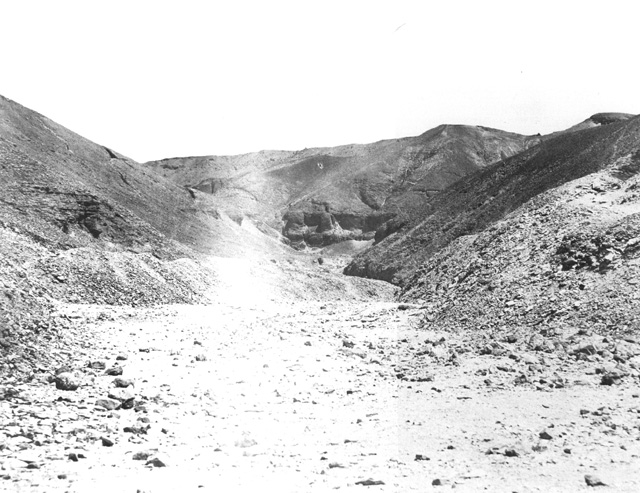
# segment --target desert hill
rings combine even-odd
[[[543,140],[538,144],[512,157],[503,160],[455,183],[442,192],[428,199],[422,198],[401,201],[402,214],[389,222],[394,226],[384,225],[379,232],[377,245],[355,258],[345,271],[346,274],[367,276],[403,284],[415,273],[419,266],[458,237],[479,233],[540,194],[582,177],[615,166],[619,176],[632,176],[635,168],[633,154],[638,148],[638,130],[640,120],[636,117],[616,121],[607,125],[590,127],[579,131],[563,132],[555,137]]]
[[[371,282],[360,280],[354,282],[337,274],[310,269],[308,258],[298,256],[278,239],[278,233],[261,224],[235,220],[216,208],[209,195],[176,185],[115,151],[89,141],[43,116],[8,99],[0,97],[0,338],[0,351],[6,356],[24,350],[25,344],[15,342],[22,338],[54,333],[63,320],[50,317],[59,303],[155,306],[170,303],[203,303],[218,299],[222,294],[242,298],[249,295],[237,285],[252,278],[267,277],[262,283],[253,282],[254,289],[259,286],[265,299],[287,296],[297,300],[312,297],[315,290],[333,293],[337,296],[358,298],[371,289]],[[391,293],[391,288],[381,287],[381,292]]]
[[[279,231],[296,247],[312,246],[319,247],[346,240],[371,240],[379,226],[397,214],[396,208],[385,206],[392,198],[406,194],[431,195],[461,178],[503,158],[516,154],[539,141],[539,137],[529,137],[488,128],[457,125],[442,125],[415,137],[382,141],[370,144],[358,144],[329,148],[315,148],[298,151],[266,151],[236,156],[209,156],[168,159],[146,163],[147,167],[179,185],[211,194],[217,207],[236,218],[248,217]]]

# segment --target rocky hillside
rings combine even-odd
[[[497,331],[519,333],[520,337],[534,337],[541,327],[552,336],[582,331],[586,334],[594,330],[621,338],[636,337],[640,326],[640,151],[636,150],[613,159],[605,169],[546,192],[529,201],[479,233],[460,236],[426,260],[407,281],[402,295],[403,299],[424,303],[427,308],[427,321],[441,326],[456,327],[487,335]],[[630,169],[636,170],[634,175],[627,174]]]
[[[569,182],[614,166],[621,166],[618,176],[631,176],[635,171],[634,156],[638,146],[639,118],[631,118],[604,125],[571,132],[564,132],[553,138],[546,139],[527,150],[457,182],[444,191],[429,199],[407,200],[402,201],[403,214],[381,228],[377,245],[355,258],[345,271],[348,274],[383,279],[404,285],[422,264],[459,237],[477,234],[506,217],[510,213],[541,194]]]
[[[278,233],[261,224],[234,220],[216,208],[209,195],[179,186],[112,150],[87,140],[41,115],[0,96],[0,357],[5,361],[33,361],[36,353],[42,354],[51,338],[68,322],[53,315],[59,303],[73,303],[121,305],[148,305],[208,302],[217,299],[241,269],[245,274],[244,283],[268,271],[280,283],[264,283],[269,295],[305,299],[307,289],[334,290],[337,296],[357,298],[371,290],[370,282],[343,280],[335,274],[309,268],[309,259],[293,256],[292,251],[276,238]],[[253,260],[257,265],[224,264],[222,257],[242,257]],[[299,273],[303,279],[297,284],[290,279]],[[23,354],[31,346],[33,355]],[[232,292],[243,297],[241,289]]]
[[[499,160],[517,153],[538,142],[539,137],[529,137],[487,128],[455,125],[443,125],[416,137],[381,141],[372,144],[308,149],[294,152],[282,151],[266,151],[236,156],[212,156],[168,159],[147,163],[147,167],[181,186],[211,194],[216,206],[236,218],[248,217],[280,232],[296,247],[312,246],[319,247],[346,240],[370,240],[381,225],[398,214],[397,197],[412,196],[428,197],[463,177]]]

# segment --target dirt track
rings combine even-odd
[[[455,489],[459,491],[589,491],[584,475],[596,475],[614,491],[640,491],[638,390],[630,381],[619,386],[599,386],[599,378],[577,364],[567,368],[551,357],[545,364],[550,372],[564,377],[565,388],[535,390],[534,386],[512,384],[519,371],[513,360],[464,352],[465,343],[454,336],[417,329],[418,309],[398,310],[397,303],[345,304],[298,303],[255,306],[228,303],[206,307],[175,306],[153,311],[80,306],[66,307],[66,313],[90,320],[67,335],[87,348],[71,355],[70,365],[80,370],[82,385],[77,391],[58,390],[43,377],[18,387],[20,396],[0,402],[4,439],[0,488],[9,491],[321,491],[350,489],[376,491],[422,491]],[[113,377],[85,366],[92,361],[105,361],[107,369],[115,364],[117,355],[126,355],[123,377],[134,381],[136,399],[145,409],[108,411],[93,405],[113,390]],[[136,452],[150,452],[148,460],[132,460]],[[144,465],[157,456],[167,467]],[[367,486],[357,483],[371,479],[385,484]],[[111,447],[102,446],[102,436],[115,442]],[[76,462],[68,459],[70,453],[85,455]],[[122,429],[148,426],[137,434]],[[551,439],[539,438],[546,429]],[[417,357],[420,348],[431,348]]]

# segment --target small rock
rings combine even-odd
[[[343,339],[342,342],[343,347],[352,348],[353,348],[355,344],[352,342],[346,339]]]
[[[74,391],[78,389],[79,385],[79,381],[77,377],[72,373],[68,372],[58,374],[55,378],[56,388],[60,390],[70,391]]]
[[[103,446],[108,447],[112,447],[114,444],[114,442],[108,438],[102,437],[101,440]]]
[[[142,451],[134,454],[133,453],[132,459],[135,460],[148,460],[152,453],[144,451]]]
[[[120,402],[110,399],[98,399],[95,404],[95,406],[105,408],[103,409],[109,410],[113,410],[117,409],[120,405]]]
[[[607,372],[602,375],[600,384],[603,385],[610,386],[614,384],[619,382],[622,379],[623,375],[615,371],[610,371],[612,372]]]
[[[432,481],[432,485],[434,486],[438,486],[442,485],[442,481],[439,479],[435,479]]]
[[[56,476],[58,477],[56,478],[61,479],[67,479],[67,475],[65,474],[60,474]]]
[[[147,434],[148,427],[143,427],[133,426],[131,427],[125,427],[124,426],[123,431],[127,433],[131,433],[136,435]]]
[[[113,376],[118,376],[123,374],[123,368],[117,365],[114,366],[106,370],[106,375]]]
[[[134,408],[135,404],[135,400],[134,398],[130,398],[123,401],[122,400],[121,408],[124,409],[130,409]]]
[[[114,399],[118,401],[123,402],[134,398],[135,396],[130,390],[118,388],[111,391],[108,395],[109,399]]]
[[[545,430],[544,430],[539,433],[539,437],[542,439],[547,440],[551,440],[552,438],[552,436]]]
[[[128,359],[128,356],[123,354],[121,354],[116,357],[117,362],[118,361],[124,361]]]
[[[166,464],[164,463],[159,459],[158,458],[154,458],[154,459],[148,461],[145,465],[150,465],[154,467],[166,467]]]
[[[430,458],[424,455],[420,454],[416,454],[414,460],[417,461],[429,461],[430,459]]]
[[[34,462],[33,463],[29,463],[27,466],[27,469],[39,469],[40,467],[41,466]]]
[[[584,479],[587,485],[592,487],[599,486],[605,486],[607,485],[603,482],[597,477],[593,475],[585,475]]]
[[[71,453],[68,455],[68,459],[75,462],[78,462],[78,455],[75,453]]]
[[[310,341],[307,341],[303,344],[306,346],[310,346],[312,345]]]
[[[104,370],[106,367],[106,363],[102,361],[93,361],[88,364],[88,367],[92,369],[99,370]]]
[[[197,361],[200,362],[207,361],[207,359],[206,355],[202,354],[200,354],[195,357],[196,362]]]
[[[116,378],[113,381],[113,382],[116,388],[126,388],[130,386],[134,386],[134,382],[130,379]]]
[[[383,481],[379,480],[368,479],[366,480],[362,480],[355,483],[356,485],[369,486],[378,485],[382,485],[386,484]]]

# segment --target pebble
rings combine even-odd
[[[130,391],[126,389],[121,388],[117,388],[109,392],[108,396],[110,399],[114,399],[123,402],[135,398],[135,394]]]
[[[117,409],[120,405],[120,402],[110,399],[99,399],[97,400],[96,401],[95,406],[105,408],[103,409],[109,410],[113,410]]]
[[[134,382],[130,379],[116,378],[113,381],[113,382],[116,388],[126,388],[130,386],[134,386]]]
[[[552,438],[552,436],[545,430],[544,430],[539,433],[539,437],[542,439],[547,440],[551,440]]]
[[[145,465],[150,465],[154,467],[166,467],[166,464],[159,459],[158,458],[154,458],[154,459],[148,461]]]
[[[366,479],[368,480],[364,480],[358,481],[354,484],[358,485],[367,486],[382,485],[386,484],[382,481],[380,480]]]
[[[130,409],[134,408],[135,404],[135,400],[134,398],[130,398],[123,401],[122,400],[121,408],[124,409]]]
[[[71,391],[77,390],[80,384],[77,376],[72,373],[68,372],[58,374],[55,378],[56,388],[60,390]]]
[[[620,373],[616,372],[606,372],[601,378],[601,385],[610,386],[616,383],[622,379],[622,375]]]
[[[606,484],[601,480],[597,477],[593,475],[585,475],[584,478],[587,485],[592,487],[599,486],[606,486]]]
[[[123,368],[119,366],[116,365],[106,370],[106,375],[113,376],[118,376],[123,374]]]
[[[124,427],[123,430],[126,433],[131,433],[137,435],[143,434],[147,434],[148,426],[147,428],[143,427],[133,426],[131,427]]]

